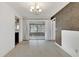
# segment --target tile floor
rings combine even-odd
[[[24,41],[20,43],[11,51],[7,54],[6,53],[5,57],[70,57],[70,55],[69,55],[64,51],[56,45],[55,44],[53,41],[37,40],[30,40],[28,41]]]

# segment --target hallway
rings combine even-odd
[[[6,55],[4,56],[7,57],[71,57],[69,55],[56,45],[55,44],[55,43],[51,41],[39,40],[31,40],[27,41],[24,41],[20,43],[11,51]]]

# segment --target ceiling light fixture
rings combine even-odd
[[[38,4],[38,3],[35,2],[34,6],[31,6],[30,9],[31,12],[37,15],[41,13],[42,11],[42,10]]]

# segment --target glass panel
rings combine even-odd
[[[33,32],[37,32],[37,26],[35,25],[30,25],[30,31]]]
[[[42,25],[38,25],[38,32],[44,32],[44,25],[40,24]]]

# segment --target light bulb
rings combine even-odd
[[[36,9],[39,9],[39,5],[38,6],[37,4]]]
[[[33,9],[30,9],[31,12],[33,12]]]
[[[17,30],[19,30],[19,25],[17,25]]]
[[[42,12],[42,9],[39,9],[39,12]]]
[[[32,7],[31,5],[31,9],[34,9],[33,5]]]

